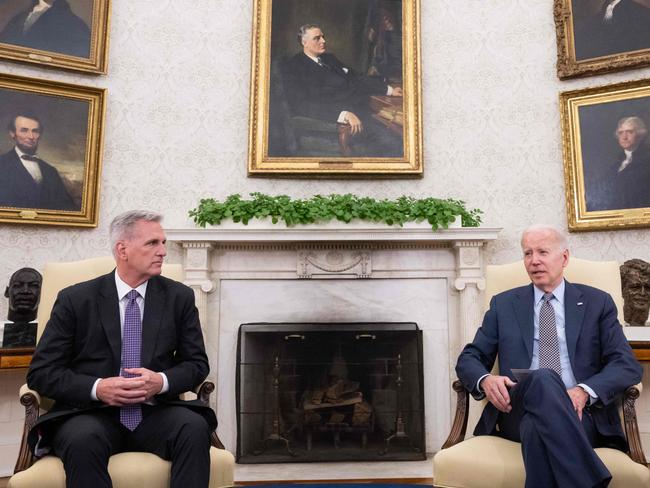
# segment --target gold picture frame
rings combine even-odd
[[[29,29],[24,29],[35,2],[28,0],[9,0],[0,6],[0,59],[36,64],[41,66],[79,71],[96,74],[106,74],[111,0],[58,0],[46,11],[38,16]]]
[[[610,230],[650,226],[650,194],[647,183],[650,179],[650,147],[648,133],[650,125],[650,80],[641,80],[605,86],[569,91],[560,94],[560,101],[564,163],[565,192],[569,231]]]
[[[248,176],[331,177],[421,177],[423,173],[419,13],[419,0],[259,0],[254,0],[254,12],[251,75]],[[316,58],[308,60],[299,41],[299,27],[316,24],[329,41],[320,67]],[[320,85],[320,80],[306,83],[305,73],[315,76],[313,69],[329,70],[325,77],[363,85],[362,94],[348,99],[347,84],[333,97],[332,85]],[[364,132],[352,136],[344,113],[360,114]]]
[[[650,0],[620,0],[616,3],[612,0],[554,0],[554,16],[556,28],[557,48],[557,74],[560,79],[565,79],[611,72],[650,65],[650,32],[648,28],[650,21]]]
[[[4,74],[0,74],[0,121],[6,129],[5,137],[0,139],[0,167],[3,175],[0,181],[0,222],[83,227],[96,227],[98,219],[98,207],[102,154],[106,89],[97,88]]]

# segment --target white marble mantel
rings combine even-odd
[[[186,284],[195,290],[212,370],[210,378],[218,384],[214,407],[219,417],[219,435],[228,449],[234,452],[236,447],[235,378],[237,329],[240,323],[255,321],[383,321],[413,320],[419,323],[424,334],[425,412],[427,453],[437,451],[448,432],[452,414],[450,383],[453,379],[453,365],[462,345],[471,340],[482,317],[482,291],[484,287],[484,244],[497,238],[499,228],[452,228],[432,231],[430,226],[410,223],[401,228],[363,222],[352,224],[333,223],[288,228],[283,225],[254,221],[247,226],[231,223],[207,228],[166,229],[168,242],[178,244],[182,253]],[[312,479],[307,473],[302,479]]]

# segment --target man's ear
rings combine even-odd
[[[5,289],[4,296],[7,298],[9,298],[9,287],[8,285]]]
[[[115,248],[116,250],[116,255],[117,259],[123,260],[127,260],[127,256],[126,249],[127,247],[124,241],[118,241]]]

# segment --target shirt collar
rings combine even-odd
[[[626,159],[627,159],[632,156],[633,152],[633,151],[628,150],[624,150],[625,156],[626,154]]]
[[[560,283],[552,292],[555,299],[562,305],[564,304],[565,281],[563,278]],[[538,288],[537,286],[533,285],[534,289],[534,303],[537,304],[543,299],[545,292]]]
[[[306,56],[313,61],[318,64],[320,64],[318,58],[319,57],[314,57],[304,52],[303,52],[305,55]]]
[[[18,148],[18,146],[15,146],[15,151],[18,156],[21,160],[22,162],[22,156],[27,154]],[[35,154],[31,154],[33,155],[27,155],[29,156],[36,157]]]
[[[121,301],[133,288],[129,285],[124,282],[118,275],[117,270],[114,273],[115,278],[115,282],[117,290],[118,298]],[[140,294],[140,296],[144,299],[145,297],[148,280],[143,283],[134,289]]]

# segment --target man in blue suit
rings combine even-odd
[[[525,266],[532,284],[495,295],[473,342],[465,347],[459,357],[456,369],[459,378],[476,399],[485,398],[489,401],[474,431],[475,435],[496,435],[521,443],[526,473],[526,487],[605,487],[612,477],[592,448],[606,446],[625,450],[627,446],[614,400],[628,387],[641,381],[642,369],[634,357],[617,318],[617,310],[610,295],[592,287],[567,282],[562,275],[570,257],[566,236],[553,226],[533,226],[524,231],[521,242]],[[531,370],[516,381],[513,369]],[[498,354],[499,374],[490,374]]]

